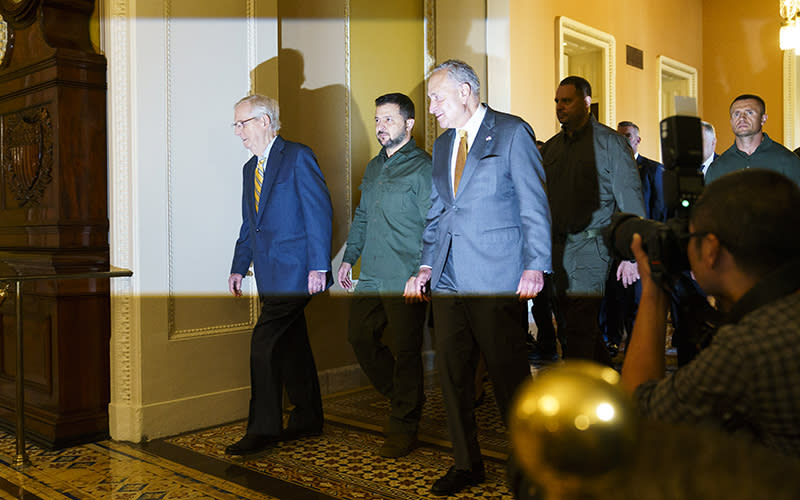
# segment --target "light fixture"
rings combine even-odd
[[[781,50],[795,50],[800,49],[800,26],[798,18],[798,14],[800,14],[800,0],[779,0],[780,6],[780,14],[783,19],[782,25],[780,29],[780,46]]]

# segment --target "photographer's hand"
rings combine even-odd
[[[638,233],[633,235],[631,249],[635,257],[642,282],[642,292],[630,342],[627,349],[622,371],[622,386],[625,391],[632,394],[639,385],[649,380],[656,380],[664,377],[665,358],[666,314],[669,301],[667,293],[652,280],[648,258],[646,252],[642,248],[642,239]]]

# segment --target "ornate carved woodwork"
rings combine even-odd
[[[108,270],[108,239],[106,139],[106,61],[91,46],[88,22],[94,7],[92,0],[0,0],[0,14],[7,24],[10,44],[0,65],[0,275]],[[26,424],[29,438],[51,447],[60,447],[105,436],[108,428],[110,311],[107,280],[32,281],[24,286],[23,321],[25,352]],[[15,343],[15,300],[0,302],[0,426],[12,427],[14,421]]]
[[[39,108],[18,111],[3,117],[3,128],[5,137],[2,161],[9,175],[8,181],[20,206],[37,206],[44,191],[52,179],[53,149],[53,131],[49,113],[46,107]]]

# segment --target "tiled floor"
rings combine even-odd
[[[104,441],[56,451],[45,451],[31,444],[26,447],[32,464],[17,472],[11,465],[16,452],[14,435],[0,432],[0,498],[49,499],[122,499],[126,500],[187,499],[287,499],[296,500],[357,499],[362,500],[435,498],[428,491],[433,481],[444,473],[452,463],[450,444],[447,440],[444,408],[434,376],[426,379],[426,402],[420,427],[420,446],[407,456],[399,459],[383,459],[375,453],[382,442],[380,431],[388,411],[388,402],[371,388],[325,397],[326,425],[322,436],[279,445],[263,454],[244,460],[226,456],[223,449],[244,434],[244,421],[138,445],[109,441]],[[487,481],[450,498],[507,500],[513,498],[505,485],[505,463],[510,451],[505,428],[497,412],[490,385],[486,383],[487,398],[475,413],[487,472]],[[542,366],[531,366],[534,376]]]
[[[11,465],[9,458],[15,455],[15,441],[13,436],[3,433],[0,438],[0,498],[51,499],[116,499],[135,500],[184,499],[269,499],[276,498],[174,462],[160,458],[143,450],[137,446],[107,441],[84,445],[53,452],[43,450],[33,445],[26,447],[32,464],[17,472]]]
[[[383,440],[379,430],[388,408],[383,398],[370,388],[325,398],[326,425],[322,436],[280,445],[260,455],[243,460],[224,455],[224,448],[244,434],[244,421],[138,445],[106,441],[50,452],[28,444],[31,465],[18,472],[10,465],[16,449],[13,435],[0,433],[0,498],[51,499],[114,499],[137,500],[172,499],[251,499],[274,498],[298,500],[349,499],[369,500],[392,499],[411,500],[433,498],[428,491],[433,481],[444,473],[452,463],[440,393],[434,383],[427,383],[420,447],[401,459],[384,459],[375,454]],[[491,386],[487,384],[487,398],[477,411],[481,443],[485,450],[487,481],[452,498],[507,500],[513,498],[505,486],[505,460],[509,451],[508,442],[491,393]]]

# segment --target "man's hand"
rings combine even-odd
[[[347,290],[351,289],[353,284],[350,276],[350,272],[352,268],[351,264],[344,262],[342,262],[339,268],[337,277],[339,285],[344,289]]]
[[[543,288],[544,284],[544,275],[543,271],[531,270],[524,270],[520,279],[516,294],[518,294],[520,300],[527,300],[536,297]]]
[[[320,271],[315,271],[311,270],[308,275],[308,290],[310,295],[323,291],[325,287],[326,281],[326,272]]]
[[[229,277],[228,284],[230,293],[236,297],[242,296],[242,285],[243,275],[236,273],[232,273]]]
[[[624,260],[620,262],[616,272],[617,280],[622,282],[623,286],[626,288],[640,279],[640,272],[636,265],[638,263]],[[639,239],[641,249],[641,236]],[[648,273],[649,271],[649,264],[648,266]]]
[[[416,277],[412,276],[406,283],[405,288],[404,295],[406,303],[412,303],[429,300],[429,296],[424,292],[427,284],[430,280],[432,272],[430,268],[421,266]]]

